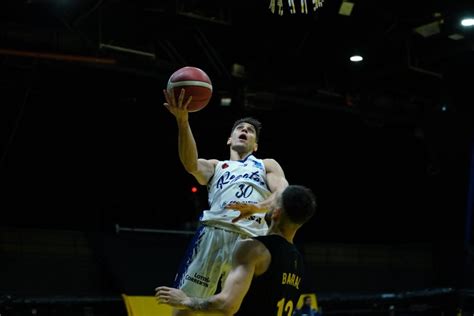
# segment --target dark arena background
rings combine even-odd
[[[0,249],[0,315],[148,315],[128,309],[127,298],[152,297],[157,285],[171,285],[201,210],[207,207],[207,193],[182,166],[178,158],[176,122],[163,106],[163,91],[171,74],[182,66],[195,66],[205,70],[213,82],[213,96],[206,108],[189,116],[201,158],[228,159],[227,137],[235,119],[252,115],[264,123],[257,157],[276,159],[282,166],[289,182],[312,187],[318,198],[318,211],[294,240],[305,257],[308,276],[302,291],[316,295],[320,313],[331,315],[472,315],[474,311],[473,225],[474,171],[474,105],[473,101],[474,27],[461,25],[462,18],[474,17],[473,1],[424,1],[326,0],[316,12],[308,0],[308,13],[300,13],[300,1],[296,1],[297,12],[291,15],[285,0],[283,16],[269,10],[270,1],[112,0],[3,0],[0,5],[0,173],[1,186]],[[357,53],[365,59],[355,64],[348,58]]]

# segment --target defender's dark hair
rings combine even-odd
[[[243,123],[247,123],[253,125],[255,129],[256,133],[256,141],[258,142],[260,134],[262,127],[262,123],[256,119],[252,117],[244,117],[246,118],[237,119],[239,120],[235,121],[231,131],[232,133],[236,127],[240,124]]]
[[[303,224],[309,220],[314,214],[316,209],[316,199],[314,193],[308,188],[304,186],[300,185],[289,185],[283,192],[281,196],[281,205],[286,215],[290,220],[292,222],[296,224]]]

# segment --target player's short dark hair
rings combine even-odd
[[[260,136],[260,134],[262,127],[262,123],[256,119],[252,117],[244,117],[246,118],[242,118],[235,121],[231,131],[232,133],[236,127],[240,124],[243,123],[247,123],[253,125],[255,129],[256,133],[256,141],[258,141]]]
[[[309,220],[314,214],[316,209],[316,199],[314,194],[311,189],[301,185],[290,185],[282,192],[281,199],[281,205],[286,215],[290,221],[296,224],[303,224]]]

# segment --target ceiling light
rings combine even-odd
[[[414,31],[423,36],[423,37],[427,37],[440,33],[440,21],[435,21],[415,28]]]
[[[341,4],[339,11],[340,16],[341,15],[350,16],[354,6],[354,3],[347,1],[343,1]]]
[[[474,26],[474,18],[466,18],[461,21],[461,25],[466,27],[473,26]]]
[[[240,78],[245,78],[246,76],[246,71],[245,66],[235,63],[232,66],[231,74],[235,77]]]
[[[363,57],[359,55],[354,55],[350,57],[350,60],[353,62],[359,62],[363,60]]]
[[[448,36],[448,37],[453,40],[460,40],[464,38],[464,36],[460,34],[456,33],[454,33]]]
[[[232,98],[230,97],[221,97],[220,104],[222,106],[230,106],[232,102]]]

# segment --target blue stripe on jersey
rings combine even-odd
[[[248,157],[251,157],[252,156],[253,158],[253,154],[251,154],[249,155],[243,159],[242,160],[238,160],[236,161],[243,162],[244,162],[250,158]],[[256,159],[255,156],[254,159]]]
[[[188,246],[175,278],[173,287],[180,288],[184,280],[187,270],[193,259],[198,251],[202,237],[204,233],[204,227],[202,224],[197,230]]]

